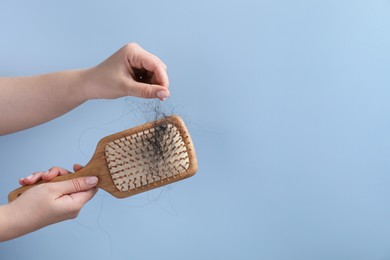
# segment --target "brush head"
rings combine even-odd
[[[166,185],[194,175],[197,170],[197,165],[195,152],[190,135],[182,120],[177,116],[169,116],[153,122],[134,128],[122,133],[116,138],[106,142],[104,150],[108,171],[116,190],[114,196],[121,197],[127,197],[148,190]]]

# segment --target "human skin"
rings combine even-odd
[[[0,135],[11,133],[38,125],[58,117],[91,99],[112,99],[125,96],[132,96],[144,98],[158,98],[163,100],[169,96],[169,82],[166,70],[166,66],[159,58],[144,50],[134,42],[126,45],[104,61],[98,65],[87,69],[70,70],[34,76],[5,78],[0,78],[0,112]]]
[[[0,135],[8,134],[44,123],[57,117],[92,99],[112,99],[125,96],[133,96],[143,98],[157,98],[163,100],[170,96],[169,82],[165,64],[156,56],[144,50],[138,44],[131,43],[124,46],[111,56],[101,63],[91,68],[58,72],[34,76],[9,78],[0,78]],[[45,182],[29,189],[11,203],[0,206],[0,241],[6,241],[34,231],[43,227],[65,220],[77,217],[81,209],[97,192],[96,186],[98,179],[94,177],[81,177],[66,181],[52,183],[48,181],[59,175],[69,174],[71,172],[59,167],[54,167],[46,172],[37,172],[25,178],[19,180],[20,185],[31,185],[41,180]],[[73,171],[79,170],[82,166],[74,164]]]
[[[76,218],[84,205],[96,194],[97,190],[96,186],[98,179],[94,176],[92,177],[77,178],[72,180],[54,183],[44,183],[31,188],[24,192],[20,197],[8,204],[0,205],[0,241],[4,241],[21,236],[41,228],[64,220]],[[59,175],[69,174],[71,172],[59,167],[54,167],[46,172],[38,172],[30,177],[20,179],[19,182],[24,185],[33,184],[40,180],[49,181]],[[81,165],[74,165],[74,171],[81,169]]]

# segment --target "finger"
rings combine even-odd
[[[43,180],[45,181],[49,181],[58,176],[65,175],[70,173],[69,171],[63,168],[59,167],[51,167],[48,172],[45,173],[42,177]]]
[[[127,88],[130,92],[127,94],[134,96],[145,98],[159,98],[160,100],[164,100],[171,95],[167,87],[156,84],[152,84],[157,82],[155,79],[155,75],[151,72],[146,71],[142,69],[135,69],[129,68],[129,72],[131,76],[126,83],[128,84]]]
[[[79,192],[84,191],[91,189],[96,186],[98,182],[98,178],[95,176],[90,176],[86,177],[81,177],[65,181],[53,183],[51,184],[54,185],[54,189],[59,192],[63,195],[66,195]]]
[[[161,67],[164,65],[157,65],[157,63],[154,67],[150,66],[148,69],[143,67],[141,68],[134,67],[130,67],[129,66],[128,71],[132,78],[137,81],[140,82],[159,85],[165,87],[165,88],[169,88],[169,81],[167,73],[165,68]]]
[[[158,98],[161,100],[163,100],[170,96],[170,93],[168,89],[162,86],[153,84],[149,84],[140,82],[134,82],[130,84],[132,84],[132,88],[128,88],[131,89],[133,93],[129,94],[139,97],[146,98]]]
[[[70,173],[69,171],[63,168],[55,166],[56,167],[53,167],[48,170],[48,174],[56,174],[62,176],[60,175],[65,175]]]
[[[73,169],[75,172],[83,168],[85,166],[78,164],[74,164],[73,167]]]
[[[152,73],[153,74],[152,79],[150,83],[157,84],[163,86],[167,88],[169,87],[169,81],[165,66],[161,61],[145,60],[142,64],[143,68]]]
[[[31,175],[24,178],[19,179],[20,186],[21,185],[30,185],[35,183],[41,180],[42,176],[46,174],[48,172],[36,172],[32,174]]]
[[[169,83],[168,76],[166,71],[167,67],[158,57],[150,53],[143,49],[137,44],[129,44],[130,48],[133,48],[134,51],[128,51],[128,61],[131,68],[144,69],[148,71],[153,73],[155,78],[155,82],[150,82],[156,84],[163,86],[167,88],[169,87]]]

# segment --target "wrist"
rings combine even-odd
[[[79,80],[80,81],[79,88],[78,90],[83,99],[83,102],[94,99],[98,99],[99,98],[95,90],[94,89],[96,86],[96,81],[94,78],[96,73],[93,71],[95,71],[95,67],[91,67],[93,68],[82,69],[77,71]]]

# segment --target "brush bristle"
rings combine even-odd
[[[152,185],[159,186],[172,182],[186,174],[190,166],[190,160],[186,140],[187,137],[182,135],[178,128],[171,123],[162,121],[152,127],[130,135],[108,142],[105,148],[106,159],[108,168],[115,186],[120,191],[129,191],[136,190],[143,187]]]

